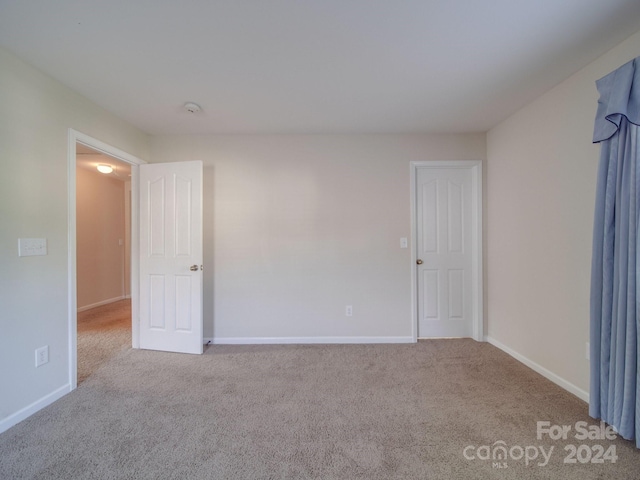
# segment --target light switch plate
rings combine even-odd
[[[34,256],[47,255],[47,238],[20,238],[18,241],[18,253],[19,257],[30,256]]]
[[[406,237],[402,237],[400,240],[400,248],[404,248],[402,249],[408,248],[408,240]]]

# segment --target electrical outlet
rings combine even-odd
[[[49,351],[48,346],[44,346],[35,350],[35,366],[38,367],[49,362]]]
[[[345,311],[345,315],[349,317],[353,316],[353,306],[351,305],[347,305]]]

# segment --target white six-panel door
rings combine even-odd
[[[469,337],[473,335],[473,300],[472,213],[472,171],[468,168],[418,168],[416,189],[417,199],[417,252],[418,318],[418,338],[454,337]]]
[[[140,165],[140,348],[147,349],[199,354],[203,353],[202,286],[202,161]]]

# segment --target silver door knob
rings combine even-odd
[[[196,265],[192,265],[190,268],[191,271],[198,271],[198,266]]]
[[[423,261],[421,259],[417,259],[416,263],[419,265],[423,264]]]

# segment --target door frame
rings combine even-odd
[[[68,132],[68,279],[68,342],[69,382],[71,391],[77,388],[77,316],[76,227],[76,143],[82,144],[104,154],[131,165],[131,249],[130,253],[132,322],[132,348],[139,348],[139,315],[138,311],[139,293],[139,274],[138,270],[139,262],[138,256],[139,252],[139,205],[138,166],[147,162],[119,149],[85,134],[70,128]]]
[[[418,170],[427,168],[431,169],[454,168],[466,169],[470,170],[472,177],[472,217],[471,221],[472,229],[472,302],[473,307],[472,320],[473,338],[477,341],[484,341],[483,264],[483,173],[481,160],[447,160],[443,161],[410,161],[411,197],[411,235],[413,246],[411,250],[411,295],[412,333],[413,341],[417,343],[418,335],[418,314],[417,251],[417,178]]]

